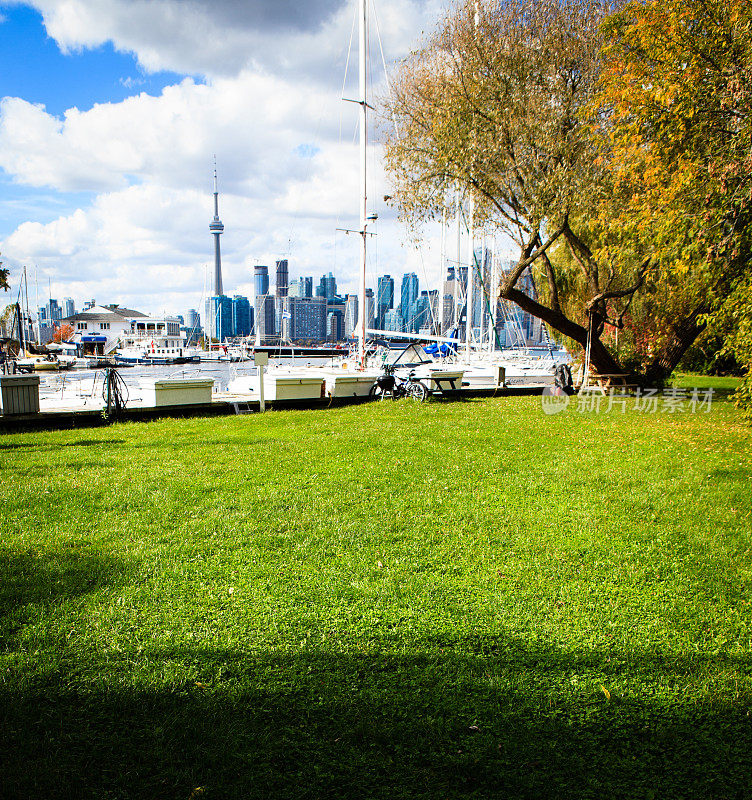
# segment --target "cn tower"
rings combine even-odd
[[[214,179],[214,217],[209,226],[210,231],[214,237],[215,245],[215,260],[213,294],[217,296],[223,295],[220,247],[220,236],[224,230],[224,224],[219,220],[218,209],[218,198],[217,177],[216,160],[215,158]]]

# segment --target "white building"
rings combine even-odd
[[[109,304],[104,306],[94,305],[79,313],[65,318],[63,322],[72,325],[74,331],[69,340],[79,345],[83,354],[107,354],[122,344],[125,340],[134,338],[145,339],[168,336],[180,337],[180,323],[177,317],[151,317],[141,312],[114,304]]]

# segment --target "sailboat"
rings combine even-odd
[[[360,202],[360,228],[354,232],[361,236],[358,308],[358,318],[356,328],[358,348],[354,357],[333,362],[327,367],[271,367],[263,377],[265,398],[272,400],[294,400],[318,397],[366,397],[381,371],[367,368],[366,329],[366,269],[368,224],[376,220],[376,214],[369,214],[367,199],[367,114],[369,108],[367,80],[367,35],[368,25],[366,0],[358,0],[359,44],[359,98],[347,101],[359,105]],[[229,383],[228,390],[232,393],[249,393],[260,396],[260,375],[239,377]]]

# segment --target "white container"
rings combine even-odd
[[[0,395],[2,399],[2,415],[11,415],[34,414],[39,413],[40,409],[39,402],[39,393],[40,375],[9,375],[0,377]]]
[[[211,404],[214,379],[194,378],[192,379],[171,379],[141,380],[141,386],[143,395],[142,400],[144,407],[158,407],[205,404]]]
[[[330,397],[367,397],[372,387],[376,382],[378,375],[375,373],[361,372],[337,372],[326,377],[326,394]]]
[[[279,373],[269,372],[264,374],[264,397],[266,401],[285,400],[303,400],[318,399],[326,396],[326,377],[320,373],[314,375],[303,373]],[[247,395],[255,399],[259,399],[259,375],[250,375],[236,378],[228,384],[228,393],[235,395]]]

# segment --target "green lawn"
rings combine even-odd
[[[0,436],[0,795],[4,798],[657,798],[752,798],[752,491],[752,434],[728,400],[714,401],[711,413],[578,413],[576,403],[559,416],[544,416],[538,398],[504,398],[453,403],[388,402],[330,410],[124,424],[92,430]]]

